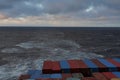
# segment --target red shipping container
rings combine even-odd
[[[80,73],[84,74],[82,75],[86,77],[90,77],[91,75],[90,67],[89,69],[88,66],[81,60],[76,61],[78,62],[80,69]]]
[[[120,72],[120,63],[110,58],[107,58],[106,60],[115,65],[118,69]]]
[[[51,65],[52,65],[52,73],[61,73],[61,70],[59,61],[53,61]]]
[[[72,74],[70,73],[62,73],[62,80],[66,80],[67,78],[72,77]]]
[[[79,73],[80,71],[80,65],[78,64],[78,60],[68,60],[68,62],[70,66],[70,72],[73,73]]]
[[[106,66],[96,59],[91,59],[91,61],[97,65],[99,69],[99,72],[108,72],[109,70]]]
[[[81,79],[84,80],[98,80],[93,77],[85,77]]]
[[[102,74],[98,72],[96,73],[91,74],[94,76],[92,77],[94,77],[98,80],[110,80],[108,79]]]
[[[44,74],[48,74],[52,73],[52,61],[44,61],[42,71]]]
[[[23,80],[28,79],[32,76],[26,74],[25,75],[21,75],[18,80]]]
[[[116,76],[111,72],[102,72],[102,73],[106,78],[110,80],[110,79],[115,78],[117,78],[117,76]]]

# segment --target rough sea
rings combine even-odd
[[[29,69],[42,69],[42,65],[45,60],[60,60],[79,59],[87,59],[96,58],[115,57],[119,57],[120,55],[120,28],[118,27],[71,27],[0,27],[0,80],[17,80],[17,79],[21,74],[25,74]]]

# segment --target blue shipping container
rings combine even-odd
[[[62,75],[60,74],[51,74],[51,78],[62,78]]]
[[[87,59],[83,60],[83,63],[84,61],[86,65],[90,68],[92,72],[98,72],[99,70],[98,71],[98,66],[97,66],[91,61]]]
[[[29,78],[32,79],[37,79],[41,78],[40,74],[34,74]]]
[[[39,76],[42,78],[51,78],[51,74],[43,74]]]
[[[67,61],[63,60],[64,61],[60,61],[60,66],[63,73],[70,73],[70,67]]]
[[[33,72],[34,72],[31,76],[30,80],[31,79],[37,79],[41,77],[39,76],[43,73],[42,72],[41,70],[36,70],[34,71]],[[32,73],[32,70],[31,72]]]
[[[50,78],[51,74],[42,74],[41,71],[37,71],[33,74],[32,74],[30,79],[34,79],[45,78]]]
[[[113,74],[119,78],[120,78],[120,72],[112,72]]]
[[[101,63],[108,67],[109,71],[112,72],[117,71],[117,67],[111,63],[104,59],[98,59]]]
[[[120,58],[114,58],[112,59],[118,62],[120,62]]]

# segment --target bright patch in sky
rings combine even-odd
[[[24,1],[25,5],[34,7],[42,9],[44,9],[44,6],[42,4],[38,3],[34,3],[34,4],[30,2],[26,1],[25,3]]]
[[[41,9],[44,9],[44,6],[41,4],[36,4],[36,8],[37,7]]]
[[[94,7],[92,6],[90,6],[84,11],[89,12],[94,11]]]
[[[29,2],[25,1],[25,3],[24,1],[25,5],[31,6],[32,4]]]

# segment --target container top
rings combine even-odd
[[[62,78],[62,75],[60,74],[51,74],[51,78]]]
[[[117,78],[112,72],[103,72],[102,74],[108,79]]]
[[[52,70],[60,70],[60,63],[57,61],[53,61],[52,64]]]
[[[112,72],[113,74],[119,78],[120,78],[120,72]]]
[[[105,59],[118,67],[120,67],[120,63],[116,61],[113,59],[108,58],[110,59]]]
[[[71,68],[80,68],[79,63],[78,65],[78,60],[68,60],[68,62]]]
[[[97,59],[106,66],[109,67],[116,67],[116,66],[104,59]]]
[[[28,70],[27,74],[30,75],[32,75],[36,73],[41,74],[42,74],[42,71],[40,70]]]
[[[98,68],[93,62],[87,59],[83,60],[86,64],[87,65],[91,68]]]
[[[45,78],[51,78],[51,74],[41,74],[38,72],[34,73],[33,76],[32,74],[30,79],[34,79]]]
[[[99,68],[106,68],[106,66],[96,59],[92,59],[91,61],[96,64]]]
[[[80,68],[88,68],[88,66],[81,60],[79,60],[78,63]]]
[[[98,72],[94,73],[93,72],[93,77],[94,77],[98,80],[108,80],[104,75]]]
[[[52,62],[53,61],[44,61],[43,68],[44,69],[52,69],[52,64],[51,66]]]
[[[114,60],[120,63],[120,58],[113,58]]]
[[[65,60],[61,61],[60,62],[60,67],[63,69],[68,69],[69,68],[70,70],[70,67],[67,61]]]

